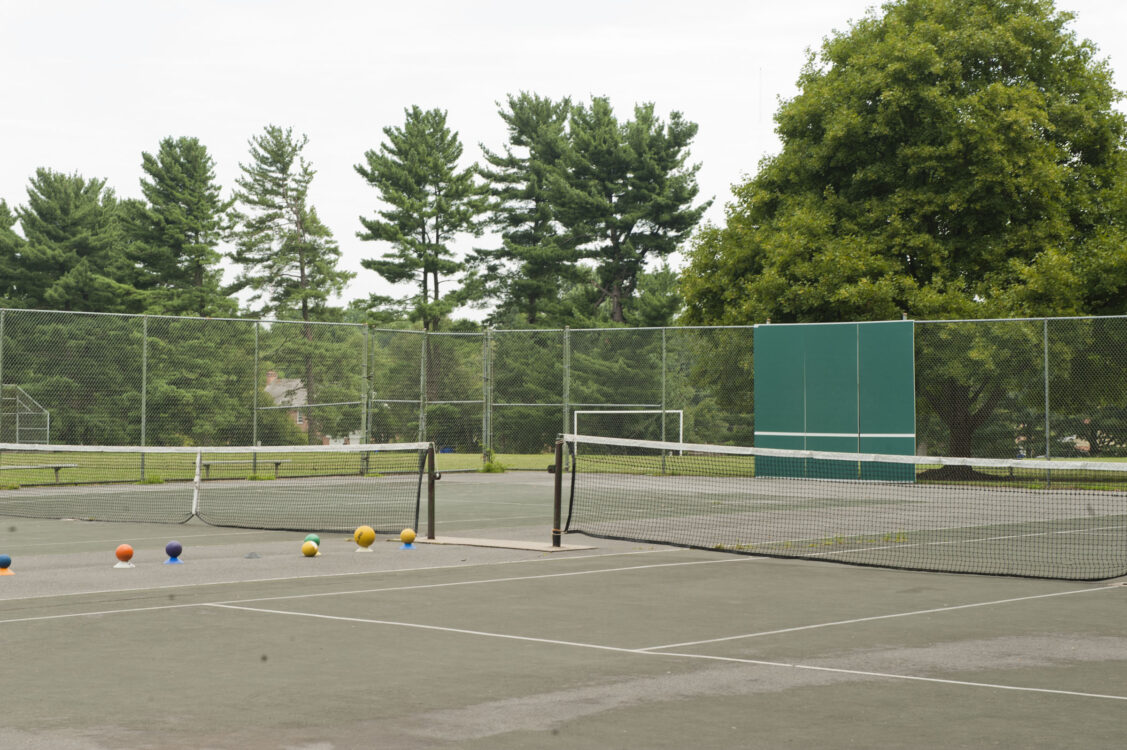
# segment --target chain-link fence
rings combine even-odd
[[[342,324],[0,310],[0,442],[106,445],[276,445],[430,440],[442,451],[468,457],[467,469],[484,456],[547,455],[560,432],[719,444],[754,445],[753,327],[688,327],[641,329],[488,330],[481,333],[433,333]],[[917,453],[997,458],[1028,457],[1127,456],[1127,317],[914,323]]]
[[[1037,457],[1061,458],[1127,456],[1127,317],[935,322],[915,322],[915,356],[917,452],[926,455],[971,456],[989,458]]]

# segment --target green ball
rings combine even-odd
[[[304,541],[311,541],[315,543],[315,544],[319,546],[321,542],[320,537],[314,533],[310,533],[305,537]]]

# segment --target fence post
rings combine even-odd
[[[1046,460],[1051,460],[1051,443],[1049,365],[1048,319],[1046,317],[1043,321],[1043,339],[1044,385],[1045,451]],[[1047,482],[1051,487],[1051,470],[1047,470]]]
[[[0,308],[0,442],[3,442],[3,385],[4,333],[5,319],[6,311]]]
[[[563,333],[563,362],[562,425],[561,434],[567,434],[569,430],[570,368],[570,326],[565,326]],[[570,468],[570,454],[567,458],[568,465]]]
[[[491,328],[485,328],[483,339],[482,366],[482,457],[483,463],[488,462],[492,453],[491,430],[492,403],[490,390],[491,384]]]
[[[370,332],[368,324],[364,323],[364,340],[361,379],[361,442],[366,443],[370,442],[368,430],[368,403],[371,389],[369,379],[369,336]]]
[[[422,339],[420,358],[419,428],[418,433],[418,440],[422,442],[426,440],[427,376],[427,353],[429,332],[424,329]]]
[[[141,434],[140,443],[142,447],[146,447],[147,415],[147,388],[148,316],[144,315],[142,319],[142,371],[141,376],[142,380],[141,389]],[[143,450],[140,455],[140,480],[145,481],[145,454]]]
[[[661,331],[661,412],[660,417],[661,421],[660,438],[663,443],[667,440],[666,428],[667,388],[667,343],[666,336],[667,328],[662,326]],[[666,459],[667,451],[663,447],[662,452],[661,472],[664,475],[666,471]]]
[[[258,416],[259,412],[258,405],[259,359],[259,337],[260,321],[256,320],[254,324],[253,380],[252,389],[252,446],[257,447],[259,443],[258,436]],[[257,451],[252,453],[252,474],[257,476]]]

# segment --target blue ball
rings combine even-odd
[[[180,542],[176,541],[171,541],[166,545],[165,550],[166,554],[171,558],[177,558],[183,552],[183,548]]]
[[[5,554],[0,554],[0,569],[6,569],[10,567],[12,560],[10,556]]]

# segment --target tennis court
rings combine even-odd
[[[418,543],[412,551],[382,534],[369,553],[358,553],[349,533],[322,532],[321,557],[301,556],[302,533],[213,527],[196,520],[181,525],[47,520],[0,517],[0,546],[13,557],[12,576],[0,577],[0,642],[4,650],[0,748],[399,748],[968,747],[1119,748],[1127,726],[1127,579],[1084,582],[925,573],[750,556],[566,534],[564,551]],[[502,474],[446,474],[439,483],[438,536],[548,542],[552,519],[552,475],[540,471]],[[115,569],[114,547],[124,541],[135,546],[135,569]],[[164,544],[174,538],[184,544],[183,565],[164,565]]]

